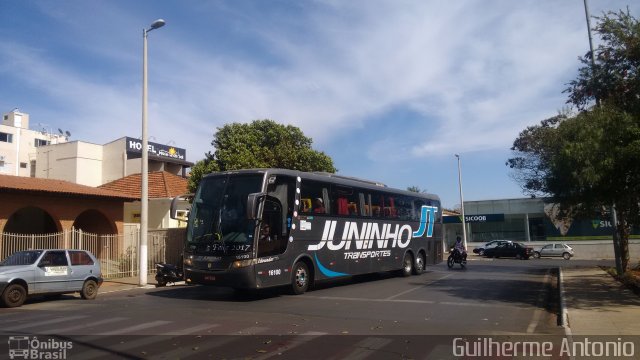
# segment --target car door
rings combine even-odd
[[[79,291],[81,290],[85,280],[92,274],[95,267],[95,264],[93,260],[85,251],[79,250],[68,250],[68,252],[70,263],[69,281],[68,288],[71,291]]]
[[[540,254],[540,256],[553,256],[553,244],[549,244],[542,247],[539,252]]]
[[[502,257],[509,256],[508,253],[509,255],[508,243],[504,243],[497,246],[496,246],[494,250],[495,250],[494,256],[498,257]]]
[[[68,290],[69,274],[70,270],[66,252],[65,250],[47,250],[40,260],[35,271],[35,290],[37,293],[62,292],[67,292]]]
[[[565,250],[563,245],[561,244],[554,244],[553,255],[554,256],[561,257]]]

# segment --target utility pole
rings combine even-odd
[[[616,271],[618,275],[623,275],[622,260],[622,254],[620,240],[617,233],[618,229],[616,208],[615,205],[615,200],[611,207],[611,217],[613,229],[612,233],[612,237],[614,249],[614,253],[616,265]],[[590,16],[587,0],[584,0],[584,4],[587,26],[590,51],[591,62],[592,68],[592,76],[594,76],[596,71],[595,56],[591,31]],[[600,102],[598,97],[596,95],[596,106],[600,107]]]

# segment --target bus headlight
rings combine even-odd
[[[232,263],[232,268],[236,269],[246,267],[257,264],[256,263],[256,259],[251,259],[249,260],[237,260]]]

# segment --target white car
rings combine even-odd
[[[28,296],[44,294],[59,294],[79,292],[83,299],[96,299],[99,287],[103,281],[99,262],[89,251],[81,250],[49,249],[45,250],[35,250],[19,251],[11,255],[0,263],[0,303],[8,307],[18,307],[22,305]]]
[[[551,244],[547,244],[539,249],[534,251],[533,258],[539,258],[544,256],[553,257],[562,257],[567,260],[574,256],[574,250],[569,246],[565,244],[561,243],[555,243]]]

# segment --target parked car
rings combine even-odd
[[[574,250],[569,246],[563,243],[554,243],[552,244],[548,244],[537,250],[535,250],[533,255],[535,258],[539,258],[543,256],[556,257],[562,257],[567,260],[574,256]]]
[[[29,296],[46,294],[51,295],[79,292],[83,299],[95,299],[99,288],[103,281],[99,262],[90,251],[80,250],[46,249],[42,250],[34,250],[20,251],[13,254],[0,263],[0,303],[7,307],[20,307]]]
[[[514,257],[518,259],[529,259],[533,254],[533,248],[528,247],[521,243],[507,242],[494,247],[484,250],[484,255],[488,257]]]
[[[502,244],[513,242],[509,240],[494,240],[488,242],[482,246],[480,247],[474,248],[473,251],[474,253],[479,255],[482,256],[484,255],[486,249],[494,248],[495,247]]]

